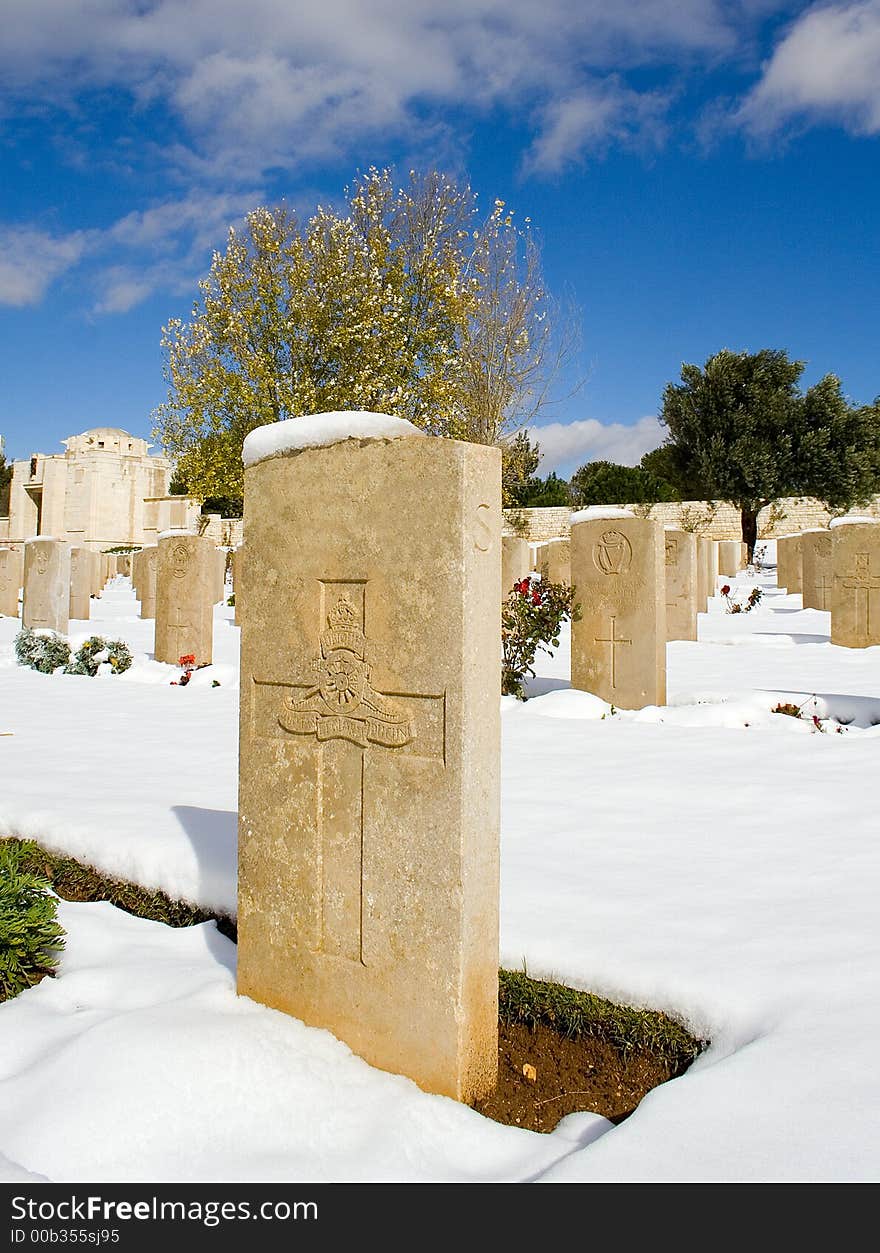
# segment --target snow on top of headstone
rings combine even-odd
[[[157,534],[157,539],[167,538],[184,535],[188,536],[192,536],[196,533],[185,527],[179,527],[177,528],[170,528]]]
[[[570,520],[572,524],[584,521],[598,520],[614,518],[628,518],[637,516],[632,510],[623,507],[605,506],[591,506],[572,513]]]
[[[866,516],[857,516],[845,516],[832,519],[829,523],[829,528],[852,524],[863,524],[867,523],[878,524],[879,520],[877,518]]]
[[[23,541],[26,544],[38,542],[44,542],[48,541],[53,542],[60,542],[57,537],[41,534],[41,535],[29,537]]]
[[[364,411],[336,411],[299,417],[258,427],[246,437],[243,447],[243,462],[246,467],[277,455],[313,447],[326,446],[349,439],[391,439],[409,436],[423,436],[424,432],[407,420],[389,415]]]

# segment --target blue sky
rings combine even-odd
[[[159,335],[169,316],[187,316],[213,250],[249,208],[284,198],[305,213],[334,198],[359,168],[442,168],[470,181],[488,206],[498,196],[538,229],[550,289],[577,302],[582,335],[578,394],[564,396],[541,417],[542,472],[568,473],[585,460],[605,456],[631,463],[663,437],[655,417],[665,382],[677,379],[682,361],[702,362],[717,349],[783,348],[807,362],[804,383],[835,372],[852,400],[864,404],[879,394],[880,265],[877,226],[880,216],[880,0],[807,5],[763,0],[442,0],[0,0],[0,362],[0,426],[10,458],[60,450],[59,440],[93,425],[112,424],[149,437],[152,410],[165,396]]]

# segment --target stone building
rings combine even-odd
[[[34,536],[48,536],[100,551],[119,545],[156,543],[159,532],[173,528],[198,530],[200,505],[189,497],[168,495],[172,466],[166,457],[149,455],[149,443],[118,428],[99,427],[62,441],[66,451],[61,454],[37,454],[13,464],[8,518],[0,518],[0,544],[16,547]]]

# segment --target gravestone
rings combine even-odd
[[[708,600],[710,593],[710,563],[712,559],[709,548],[711,542],[706,537],[695,535],[696,545],[696,601],[697,613],[706,613],[708,609]]]
[[[82,546],[70,546],[70,577],[68,610],[70,619],[88,620],[90,616],[90,602],[93,565],[90,551]]]
[[[501,576],[502,597],[506,598],[513,586],[527,576],[532,569],[529,544],[525,539],[505,535],[502,539]]]
[[[571,556],[570,539],[554,539],[541,546],[540,553],[538,571],[546,581],[571,585]]]
[[[90,583],[91,595],[95,597],[101,596],[103,586],[101,580],[101,557],[100,553],[94,550],[89,550],[90,576]]]
[[[212,662],[213,624],[213,598],[216,588],[217,568],[214,545],[210,539],[185,532],[160,535],[157,548],[155,621],[155,660],[177,665],[181,656],[193,655],[197,667]]]
[[[37,629],[47,629],[66,634],[69,626],[69,608],[71,557],[70,544],[47,537],[26,540],[24,546],[24,560],[22,626]]]
[[[22,584],[23,564],[23,556],[20,551],[12,549],[0,549],[0,615],[18,618],[19,614],[19,592]]]
[[[861,648],[880,644],[880,523],[864,522],[833,526],[831,530],[833,581],[831,608],[831,643],[847,647]]]
[[[500,454],[496,448],[426,436],[404,420],[369,414],[325,414],[260,427],[245,442],[246,613],[242,623],[239,829],[238,992],[333,1032],[373,1065],[408,1076],[426,1090],[469,1101],[494,1089],[497,1066],[497,1011],[500,722]]]
[[[231,565],[234,602],[234,624],[241,625],[241,613],[243,606],[243,592],[242,588],[244,560],[243,545],[239,545],[232,553]]]
[[[139,555],[141,559],[139,564],[138,597],[140,604],[140,618],[145,619],[156,618],[156,596],[158,549],[158,545],[147,545]]]
[[[802,580],[800,534],[781,537],[776,541],[777,561],[777,584],[780,588],[784,587],[789,594],[798,594],[802,592]]]
[[[805,531],[801,537],[802,583],[802,602],[804,607],[831,611],[833,580],[832,533],[829,529]]]
[[[226,566],[227,554],[225,549],[217,547],[215,551],[216,579],[215,598],[214,603],[225,603],[225,588]]]
[[[571,536],[572,577],[582,608],[582,618],[571,626],[571,682],[574,687],[587,691],[620,708],[633,709],[665,703],[665,661],[666,629],[664,532],[659,523],[617,511],[587,510],[573,514]]]
[[[665,530],[666,610],[667,639],[695,641],[697,637],[697,568],[698,556],[696,535],[670,528]]]
[[[704,552],[704,559],[706,563],[706,591],[707,599],[706,608],[708,612],[708,599],[716,595],[719,570],[718,541],[706,537]]]
[[[139,587],[143,557],[143,548],[132,555],[131,562],[131,580],[132,586],[136,599],[140,600]]]
[[[533,558],[534,562],[533,568],[536,573],[542,573],[542,567],[546,561],[546,553],[549,546],[546,542],[535,545]]]
[[[742,560],[742,545],[741,541],[723,540],[718,542],[718,576],[735,577],[743,567]]]

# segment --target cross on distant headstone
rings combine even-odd
[[[880,577],[870,575],[870,553],[864,552],[855,554],[854,569],[850,575],[841,580],[843,587],[856,592],[856,599],[859,630],[867,636],[871,636],[871,593],[880,590]]]
[[[257,709],[270,715],[268,720],[257,714],[257,735],[279,735],[279,729],[292,739],[301,739],[314,758],[317,835],[315,873],[319,877],[318,915],[312,922],[313,950],[363,963],[363,871],[365,844],[382,838],[367,801],[367,774],[373,754],[386,751],[441,762],[445,755],[445,694],[402,691],[378,692],[371,685],[371,648],[365,632],[367,582],[321,581],[321,619],[324,625],[310,679],[296,678],[274,682],[255,680]]]
[[[833,586],[833,580],[829,578],[827,573],[823,571],[816,577],[815,586],[816,596],[820,603],[818,607],[823,610],[829,610],[831,593]]]
[[[213,542],[206,537],[185,533],[169,533],[160,535],[156,552],[155,641],[155,660],[177,665],[181,656],[194,656],[196,667],[212,663],[214,594],[217,580],[217,566]]]
[[[190,620],[191,615],[188,611],[184,611],[179,605],[174,605],[171,609],[165,628],[172,652],[177,658],[187,654],[187,645],[190,640],[189,632],[193,630],[193,624]]]
[[[611,616],[610,634],[607,636],[598,636],[594,637],[596,643],[606,643],[610,645],[611,666],[610,675],[612,689],[615,689],[617,685],[616,680],[616,647],[623,645],[631,645],[633,640],[615,636],[616,624],[616,618]]]
[[[571,532],[572,582],[577,588],[581,613],[571,626],[571,686],[591,693],[621,709],[636,709],[665,703],[665,686],[667,573],[664,528],[652,519],[638,518],[622,509],[581,510],[573,515]]]

